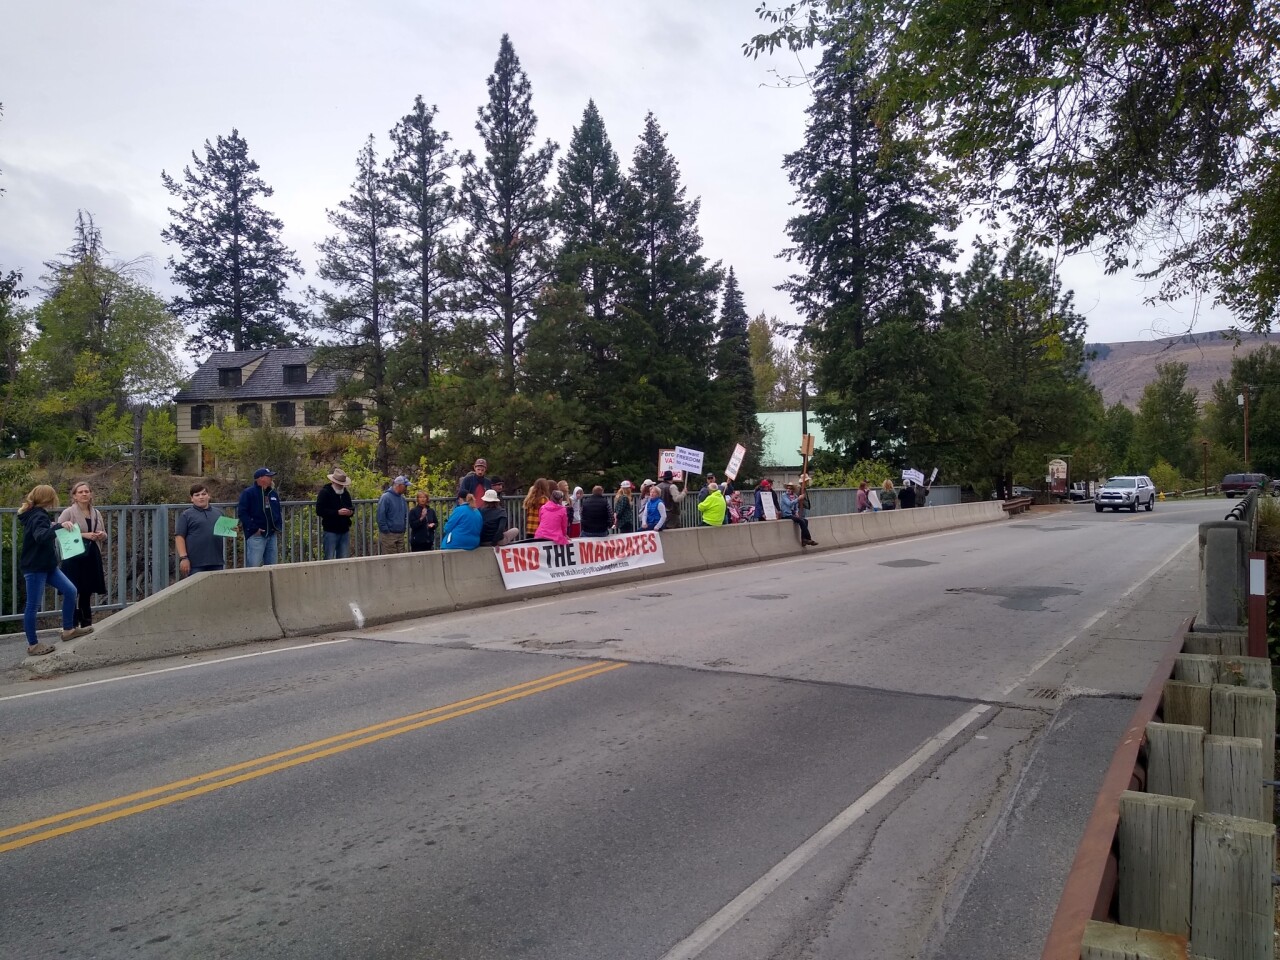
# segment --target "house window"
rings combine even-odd
[[[361,426],[364,422],[365,412],[363,405],[359,403],[349,403],[346,407],[345,412],[346,418],[349,424],[355,427]]]
[[[256,403],[240,404],[237,408],[237,414],[246,420],[251,428],[260,428],[262,424],[262,409],[260,404]]]
[[[219,378],[219,386],[225,388],[235,388],[241,386],[241,369],[237,367],[233,368],[219,368],[218,372]]]
[[[297,365],[286,365],[283,367],[284,383],[287,385],[303,385],[307,383],[307,368],[305,364],[299,364]]]
[[[330,421],[330,410],[327,400],[313,400],[306,403],[304,409],[304,425],[314,427],[327,426]]]
[[[283,427],[293,427],[295,424],[295,404],[290,401],[273,403],[273,412],[276,425]]]
[[[214,414],[212,405],[193,405],[191,408],[191,430],[199,430],[214,423]]]

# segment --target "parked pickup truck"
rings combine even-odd
[[[1225,475],[1221,483],[1220,488],[1223,495],[1229,498],[1246,494],[1249,490],[1261,488],[1264,492],[1270,487],[1269,479],[1266,475],[1259,473],[1233,473]]]

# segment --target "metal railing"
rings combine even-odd
[[[99,506],[108,538],[101,544],[108,591],[93,608],[96,612],[118,610],[161,591],[179,578],[172,537],[178,517],[190,504]],[[21,621],[25,602],[25,584],[18,565],[21,531],[16,508],[0,508],[0,623],[14,624]],[[311,500],[282,502],[283,527],[278,550],[278,563],[322,560],[322,531]],[[357,500],[351,531],[352,557],[369,556],[377,553],[376,500]],[[826,488],[809,490],[811,517],[855,512],[857,489]],[[243,539],[229,537],[224,543],[224,564],[229,569],[244,565]],[[523,496],[510,496],[503,499],[510,526],[524,531]],[[679,527],[694,527],[700,523],[693,489],[681,505]],[[456,502],[451,498],[432,498],[439,520],[438,535]],[[930,503],[959,502],[959,488],[935,488]],[[47,590],[40,606],[41,615],[53,615],[61,609],[52,590]],[[228,516],[235,516],[235,503],[214,504]],[[753,491],[743,491],[744,504],[751,505]],[[634,496],[632,505],[639,511],[641,498]]]

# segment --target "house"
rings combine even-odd
[[[797,480],[801,472],[803,459],[800,453],[803,417],[802,412],[759,412],[755,415],[763,433],[763,447],[760,457],[760,464],[766,474],[778,483]],[[815,450],[829,449],[821,427],[814,415],[810,414],[807,419],[808,432],[814,436]]]
[[[200,443],[200,429],[223,422],[228,416],[241,416],[254,428],[268,422],[299,438],[328,427],[340,413],[362,422],[365,408],[361,403],[336,399],[342,372],[316,366],[314,347],[296,347],[213,353],[196,371],[187,386],[175,396],[178,440],[184,449],[187,472],[200,476],[214,471],[213,457]]]

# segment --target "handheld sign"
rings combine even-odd
[[[878,511],[882,509],[882,507],[878,491],[874,490],[869,490],[868,495],[868,499],[874,511]]]
[[[766,520],[778,520],[778,513],[772,496],[765,495],[761,497],[761,505]]]
[[[81,531],[77,525],[70,530],[60,527],[56,530],[56,534],[62,559],[66,560],[83,554],[85,549]]]
[[[224,537],[235,537],[237,534],[238,521],[231,517],[223,516],[216,519],[213,533],[215,536]]]
[[[932,471],[928,482],[928,486],[932,486],[937,477],[939,472],[939,468],[935,467]]]
[[[730,480],[735,480],[745,457],[746,449],[742,444],[736,445],[732,456],[724,472],[725,476]]]
[[[673,474],[673,481],[677,483],[682,482],[684,478],[683,471],[679,470],[675,463],[675,449],[663,449],[659,451],[657,478],[660,480],[666,471],[671,471]]]
[[[701,472],[703,465],[704,455],[702,451],[676,446],[674,453],[674,462],[678,467],[695,475]]]
[[[913,469],[903,469],[902,474],[903,482],[913,482],[919,486],[924,486],[924,476],[921,471]]]

